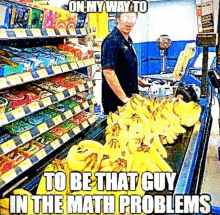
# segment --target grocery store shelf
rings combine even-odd
[[[94,124],[97,120],[96,116],[91,114],[91,116],[85,120],[80,124],[76,126],[72,129],[59,138],[58,138],[51,143],[46,145],[45,147],[41,149],[30,157],[26,159],[19,164],[17,166],[1,176],[0,181],[0,189],[2,189],[2,188],[20,175],[22,174],[34,165],[38,163],[57,149],[81,132],[85,129]]]
[[[93,59],[79,60],[75,62],[70,62],[67,64],[63,64],[60,66],[51,66],[51,68],[43,69],[38,70],[34,72],[26,72],[21,74],[13,75],[5,77],[1,77],[0,80],[0,90],[4,89],[23,84],[51,77],[68,72],[94,65],[95,63],[94,57]]]
[[[41,39],[54,38],[52,39],[59,38],[69,38],[86,36],[87,34],[87,32],[85,28],[71,29],[67,30],[63,29],[37,29],[39,28],[25,29],[20,28],[18,29],[1,29],[0,32],[0,45],[4,45],[5,46],[6,45],[1,43],[5,42],[9,42],[12,40],[25,40],[27,41],[33,39]]]
[[[33,139],[36,138],[49,130],[50,130],[68,119],[81,112],[82,111],[87,109],[92,105],[96,104],[96,100],[94,96],[92,99],[90,99],[82,104],[75,107],[74,108],[73,110],[69,110],[61,114],[58,114],[57,116],[42,123],[29,130],[27,130],[23,133],[5,142],[0,145],[0,157],[6,154],[23,145]]]
[[[31,114],[43,109],[51,105],[64,100],[70,98],[75,95],[79,92],[82,92],[91,88],[95,86],[95,81],[88,81],[87,83],[78,85],[76,88],[66,89],[62,92],[59,92],[52,95],[48,97],[41,99],[38,101],[34,101],[27,105],[24,105],[4,114],[0,114],[0,127],[6,125]],[[92,101],[95,102],[97,101]]]

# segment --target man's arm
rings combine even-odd
[[[104,68],[103,73],[109,85],[113,91],[123,103],[127,103],[129,100],[121,86],[117,77],[114,70],[112,69],[105,69]]]

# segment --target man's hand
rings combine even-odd
[[[123,102],[125,104],[127,104],[130,100],[130,98],[126,97],[125,101],[124,99]]]

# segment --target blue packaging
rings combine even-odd
[[[48,49],[41,47],[37,47],[36,50],[38,50],[42,53],[49,55],[55,58],[55,61],[56,65],[60,66],[61,64],[68,63],[67,58],[65,55],[54,52],[49,49]]]
[[[3,29],[8,29],[10,27],[10,23],[11,9],[8,7],[0,4],[0,12],[1,10],[0,17],[0,28]]]

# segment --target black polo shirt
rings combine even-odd
[[[130,37],[126,40],[120,31],[116,26],[113,31],[105,38],[102,44],[102,57],[101,55],[102,63],[102,70],[110,68],[114,70],[118,78],[120,84],[126,95],[130,98],[133,93],[138,93],[138,70],[137,57],[134,50],[132,41]],[[117,96],[112,90],[103,75],[102,92],[102,101],[105,114],[108,114],[111,110],[111,112],[115,112],[118,106],[123,106],[124,104]]]

